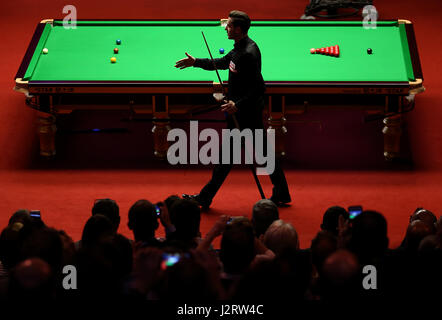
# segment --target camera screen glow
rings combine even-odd
[[[163,270],[176,264],[180,259],[180,254],[176,253],[178,254],[164,254],[163,256],[163,260],[161,266]]]

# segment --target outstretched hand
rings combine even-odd
[[[212,227],[209,231],[206,236],[199,244],[196,250],[200,250],[205,251],[209,250],[211,244],[214,239],[219,236],[223,233],[229,220],[230,220],[230,217],[226,215],[223,215],[219,217],[219,218]]]
[[[214,238],[219,236],[223,233],[230,218],[229,216],[225,215],[221,215],[219,218],[212,227],[210,231],[209,232]]]
[[[161,208],[161,212],[159,216],[159,218],[161,223],[166,229],[171,227],[172,225],[170,217],[168,210],[168,207],[162,202],[158,202],[157,205]]]
[[[196,59],[192,56],[185,52],[187,58],[182,59],[177,61],[175,65],[176,68],[184,69],[185,68],[190,67],[194,65]]]
[[[221,109],[223,112],[227,112],[228,114],[232,114],[238,111],[238,107],[237,109],[235,102],[231,101],[233,100],[226,101],[228,100],[224,100],[225,104],[221,105]]]

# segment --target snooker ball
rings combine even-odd
[[[110,59],[112,63],[114,63],[118,60],[114,57],[113,57]]]
[[[117,54],[118,54],[119,50],[118,48],[114,48],[114,53]]]
[[[315,48],[311,48],[310,51],[313,55],[316,51],[316,49]]]
[[[46,48],[45,48],[41,51],[45,54],[49,53],[48,52],[48,49]]]
[[[370,48],[368,48],[367,51],[368,54],[372,54],[372,49]]]
[[[224,53],[224,49],[222,48],[219,49],[220,54],[223,54]]]
[[[121,44],[121,40],[119,39],[117,39],[116,42],[117,45],[120,45]]]

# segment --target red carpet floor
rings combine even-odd
[[[0,5],[0,27],[2,31],[0,57],[0,227],[4,227],[10,215],[19,208],[40,209],[47,224],[65,230],[77,241],[80,237],[83,226],[89,216],[94,199],[106,197],[114,198],[119,204],[122,217],[121,232],[128,236],[127,212],[131,204],[142,197],[156,202],[170,195],[185,192],[197,192],[209,177],[210,170],[192,167],[174,168],[156,163],[151,156],[148,128],[138,124],[132,126],[130,134],[116,135],[63,135],[62,129],[58,141],[58,158],[48,164],[38,158],[38,143],[35,131],[36,113],[24,105],[24,97],[12,90],[14,77],[37,23],[42,19],[62,17],[62,11],[65,1],[19,1],[2,1]],[[413,165],[395,166],[385,165],[381,159],[382,137],[377,123],[363,127],[356,125],[348,126],[349,134],[335,135],[330,128],[339,127],[340,114],[320,115],[329,129],[316,136],[313,142],[305,139],[315,132],[315,128],[289,123],[289,132],[295,133],[286,172],[294,202],[290,208],[281,209],[281,218],[291,222],[300,233],[301,247],[307,247],[318,229],[323,212],[328,206],[362,204],[364,208],[378,210],[387,217],[391,247],[397,246],[404,234],[409,214],[418,206],[425,207],[439,215],[442,211],[442,143],[440,125],[442,116],[441,101],[441,60],[442,44],[439,40],[442,26],[438,21],[442,6],[440,0],[396,0],[392,1],[375,1],[381,19],[404,18],[414,22],[427,91],[417,97],[416,109],[407,115],[404,142],[413,161]],[[231,9],[241,9],[248,12],[252,18],[283,19],[298,19],[308,1],[281,0],[272,2],[236,1],[136,1],[69,1],[78,8],[78,18],[143,18],[148,19],[199,18],[224,18]],[[203,216],[201,229],[204,235],[220,214],[239,215],[250,215],[251,207],[259,196],[248,171],[233,170],[213,204],[213,210]],[[62,123],[61,129],[86,125],[91,118],[76,114]],[[270,184],[267,178],[262,178],[266,193],[270,196]],[[344,118],[349,121],[358,114]]]

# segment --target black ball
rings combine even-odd
[[[368,54],[372,54],[372,49],[370,48],[368,48],[367,51]]]

